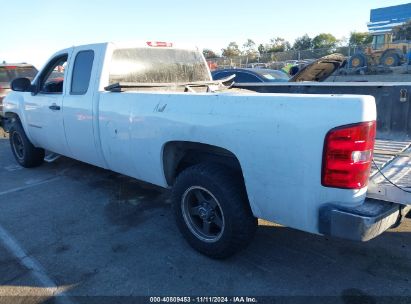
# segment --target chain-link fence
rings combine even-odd
[[[382,74],[386,75],[391,74],[411,74],[411,41],[401,41],[396,43],[373,45],[347,46],[343,46],[331,49],[292,50],[284,52],[279,52],[258,54],[258,53],[247,56],[210,58],[206,60],[211,70],[233,68],[258,68],[281,69],[288,72],[290,66],[298,65],[303,66],[332,53],[339,53],[347,57],[347,64],[341,69],[334,74],[337,75],[377,75]],[[411,76],[399,77],[405,81],[411,81]]]
[[[207,59],[211,69],[234,68],[260,67],[278,69],[287,64],[301,64],[308,63],[332,53],[340,53],[346,56],[350,56],[355,51],[356,47],[339,47],[332,50],[328,49],[296,50],[292,50],[283,52],[278,52],[258,54],[240,56],[236,57],[225,57],[211,58]]]

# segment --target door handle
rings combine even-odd
[[[59,110],[60,110],[60,106],[59,106],[55,104],[51,104],[53,105],[49,106],[49,109],[54,110],[52,111]]]

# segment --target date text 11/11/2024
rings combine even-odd
[[[238,297],[150,297],[150,303],[258,303],[257,299],[253,297],[236,296]]]

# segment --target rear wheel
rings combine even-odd
[[[9,131],[9,139],[12,151],[15,158],[18,163],[22,166],[28,168],[39,166],[44,161],[45,151],[42,149],[34,147],[27,137],[22,126],[21,125],[20,121],[16,120],[11,127]]]
[[[179,229],[185,238],[192,247],[201,253],[213,258],[226,258],[243,248],[251,241],[257,226],[257,220],[253,215],[250,208],[242,179],[223,166],[212,164],[201,164],[187,168],[178,176],[173,189],[173,204],[176,221]]]
[[[398,66],[400,62],[400,58],[398,54],[394,53],[387,53],[382,56],[381,61],[382,64],[387,67],[393,67]]]

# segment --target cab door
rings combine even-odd
[[[98,101],[99,95],[96,89],[98,85],[100,72],[100,65],[102,53],[102,49],[98,46],[85,46],[77,47],[73,53],[70,63],[71,68],[69,76],[67,92],[63,101],[63,111],[66,139],[71,153],[70,157],[101,167],[105,167],[100,145],[100,141],[98,127]]]
[[[28,129],[31,137],[36,146],[40,147],[53,152],[64,155],[69,155],[64,129],[62,109],[66,86],[67,71],[66,67],[72,52],[72,48],[62,51],[54,56],[45,67],[35,81],[36,91],[25,96],[25,111]]]

